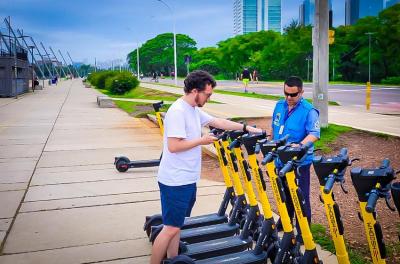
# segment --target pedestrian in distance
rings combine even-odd
[[[201,127],[206,126],[210,126],[227,130],[243,130],[252,133],[261,133],[263,130],[224,119],[217,118],[213,117],[201,110],[204,105],[210,98],[216,85],[214,78],[206,72],[201,70],[191,72],[184,81],[184,95],[173,103],[167,112],[164,121],[163,152],[157,176],[160,192],[162,212],[162,217],[164,225],[162,230],[154,242],[152,250],[151,261],[152,264],[159,264],[165,257],[172,258],[177,256],[178,252],[180,237],[180,228],[183,226],[185,217],[189,217],[196,200],[196,193],[197,189],[196,185],[200,178],[201,170],[201,146],[213,143],[217,138],[209,134],[201,135]]]
[[[254,69],[252,74],[253,82],[256,82],[258,85],[258,73],[256,69]]]
[[[246,66],[242,72],[241,77],[244,87],[244,92],[247,93],[248,91],[248,86],[249,82],[252,78],[252,76],[250,72]]]
[[[270,136],[274,140],[279,139],[289,134],[288,142],[292,142],[294,147],[303,145],[309,142],[316,142],[320,137],[320,131],[319,112],[306,100],[302,96],[304,92],[301,78],[294,76],[287,78],[284,84],[284,92],[285,98],[277,102],[273,113]],[[301,164],[299,171],[295,171],[298,185],[302,192],[305,203],[305,212],[309,222],[311,222],[310,187],[310,169],[313,158],[313,148],[311,148],[308,153],[306,158]],[[292,219],[294,215],[294,209],[290,194],[286,182],[284,188],[288,201],[287,206],[289,215]],[[281,160],[276,160],[275,165],[279,171],[283,166]],[[302,242],[300,228],[296,223],[298,235],[297,234],[298,241]],[[281,228],[281,224],[279,220],[277,224],[279,230]]]

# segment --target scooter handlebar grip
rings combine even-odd
[[[280,177],[284,177],[286,173],[287,173],[292,170],[293,167],[292,162],[289,161],[280,171],[279,174]]]
[[[229,144],[228,149],[232,150],[236,145],[238,140],[236,139],[234,140]]]
[[[273,160],[273,155],[270,153],[268,153],[264,158],[261,163],[263,165],[265,165]]]
[[[329,176],[326,182],[324,187],[323,192],[326,194],[330,193],[332,189],[335,182],[335,178],[333,176]]]
[[[373,213],[375,210],[376,205],[379,198],[379,197],[376,191],[372,191],[369,196],[366,207],[366,211],[370,213]]]
[[[345,156],[347,156],[348,152],[347,148],[342,148],[340,151],[340,155]]]
[[[388,168],[390,165],[390,160],[388,159],[384,159],[381,164],[381,167],[384,168]]]
[[[260,144],[257,143],[255,147],[255,152],[256,154],[260,153],[261,149]]]
[[[310,142],[305,143],[302,147],[305,151],[307,151],[313,146],[313,142],[309,141]]]

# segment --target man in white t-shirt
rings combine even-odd
[[[178,252],[180,236],[180,229],[183,225],[185,217],[189,216],[196,200],[196,184],[200,178],[201,170],[201,145],[205,145],[213,143],[216,139],[214,136],[208,134],[201,136],[201,127],[207,125],[227,130],[246,130],[252,133],[261,133],[263,130],[227,120],[213,117],[204,112],[200,109],[209,99],[212,93],[216,83],[212,76],[204,71],[194,71],[188,75],[184,82],[184,89],[185,95],[172,104],[166,114],[164,121],[163,153],[158,173],[158,181],[160,189],[161,202],[163,221],[164,227],[154,242],[152,250],[151,264],[159,264],[167,253],[168,259],[177,256]]]

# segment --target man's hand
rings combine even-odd
[[[253,127],[251,126],[246,126],[246,130],[251,133],[256,134],[260,134],[264,131],[262,129]]]
[[[203,135],[200,139],[200,145],[207,145],[212,143],[217,140],[219,140],[216,137],[211,134],[207,134]]]

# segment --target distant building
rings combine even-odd
[[[345,25],[351,25],[357,22],[361,18],[368,16],[377,16],[384,8],[392,5],[399,2],[399,0],[394,0],[388,1],[384,4],[385,0],[345,0]]]
[[[314,24],[315,4],[315,0],[304,0],[301,4],[299,8],[299,24],[305,26],[309,25],[313,26]],[[329,22],[330,28],[332,25],[332,5],[331,0],[329,0]]]
[[[233,6],[234,20],[234,35],[246,34],[263,30],[273,30],[281,33],[281,0],[234,0]]]
[[[386,0],[385,4],[385,8],[391,7],[392,6],[398,3],[400,3],[400,0]]]

